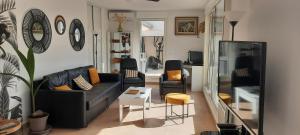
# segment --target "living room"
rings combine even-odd
[[[297,87],[299,62],[294,62],[299,55],[297,42],[299,17],[297,14],[299,2],[291,0],[286,1],[272,0],[191,0],[185,1],[175,0],[145,1],[133,0],[54,0],[48,1],[28,0],[24,1],[10,0],[4,0],[0,3],[1,9],[0,15],[1,33],[1,61],[0,134],[49,134],[53,135],[84,134],[92,135],[121,134],[201,134],[205,135],[223,133],[224,127],[229,135],[240,134],[276,135],[295,134],[299,132],[298,124],[300,109],[293,104],[299,102]],[[230,77],[223,76],[222,66],[215,63],[222,63],[223,57],[219,53],[219,40],[222,47],[231,43],[245,45],[261,43],[263,47],[259,51],[261,58],[255,57],[261,65],[259,82],[261,90],[258,97],[250,98],[245,94],[234,92],[225,93],[221,87],[231,88],[227,84]],[[82,89],[75,81],[79,76],[91,83],[92,87],[90,91],[78,90],[65,91],[53,90],[66,84],[73,89]],[[134,105],[132,97],[129,104],[130,95],[139,95],[145,99],[144,104]],[[154,22],[163,22],[160,26],[160,35],[151,35],[150,31],[156,28]],[[253,55],[257,53],[251,46],[242,48],[244,55]],[[173,83],[171,89],[167,84],[173,73],[180,85],[175,87]],[[38,123],[34,126],[34,115],[42,115],[48,118],[42,120],[45,124]],[[183,31],[181,27],[182,22],[188,22],[194,25],[192,30]],[[126,81],[126,75],[140,77],[141,81],[131,83],[138,80]],[[192,61],[193,52],[201,60],[198,64]],[[244,118],[243,112],[252,113],[253,119]],[[253,74],[244,70],[240,70],[241,77]],[[243,103],[252,103],[252,108],[245,107]],[[112,48],[117,43],[124,48]],[[150,63],[149,56],[153,56],[154,62]],[[151,48],[154,52],[148,52],[146,47]],[[43,125],[42,129],[35,130],[31,127],[39,128]],[[244,98],[234,101],[234,97]],[[229,62],[234,55],[229,55]],[[93,78],[92,72],[98,76]],[[249,49],[255,53],[248,53]],[[165,74],[165,81],[161,74]],[[256,81],[252,85],[259,85]],[[181,72],[168,72],[176,70]],[[40,83],[41,87],[36,89]],[[96,83],[92,82],[96,78]],[[182,102],[179,106],[178,101]]]

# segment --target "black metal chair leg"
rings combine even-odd
[[[171,116],[173,116],[173,105],[171,103]]]
[[[187,104],[187,119],[189,116],[189,104]]]
[[[168,105],[167,107],[167,102],[165,102],[165,109],[166,107],[165,112],[165,119],[166,121],[168,116],[167,115],[167,109]]]
[[[184,103],[182,106],[182,123],[184,123],[184,119],[185,117],[184,114],[185,116],[184,111]]]

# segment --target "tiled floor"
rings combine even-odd
[[[176,120],[172,121],[165,121],[165,107],[164,103],[160,101],[158,87],[157,85],[149,85],[146,87],[152,87],[152,108],[146,111],[145,116],[146,120],[143,123],[142,116],[142,110],[138,108],[131,110],[131,113],[127,108],[123,116],[125,117],[123,123],[119,123],[118,101],[116,100],[110,107],[107,111],[100,115],[93,121],[89,125],[87,128],[79,129],[53,129],[51,135],[195,135],[193,134],[199,135],[200,131],[211,130],[215,130],[215,123],[212,116],[208,106],[204,98],[204,95],[200,92],[194,92],[190,93],[194,101],[194,104],[190,105],[190,117],[185,119],[184,125],[181,123],[181,119]],[[178,110],[178,113],[181,113],[181,107],[177,106],[174,110]]]

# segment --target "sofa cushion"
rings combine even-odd
[[[125,78],[137,78],[138,76],[138,71],[136,70],[132,70],[126,69],[125,72]]]
[[[144,82],[141,78],[137,77],[133,78],[124,78],[124,83],[127,84],[141,83],[145,83]]]
[[[63,91],[68,91],[73,90],[67,85],[64,85],[60,86],[54,87],[54,90]]]
[[[83,75],[79,75],[78,77],[73,79],[74,81],[77,85],[79,87],[83,90],[90,90],[94,87],[81,76]]]
[[[93,67],[92,67],[88,69],[90,78],[91,84],[94,86],[100,83],[100,78],[98,74],[97,69]]]
[[[121,83],[119,82],[111,82],[105,83],[107,82],[103,83],[105,82],[101,83],[93,87],[90,91],[86,91],[87,109],[91,108],[98,103],[104,101],[102,100],[106,100],[107,97],[104,97],[108,94],[107,93],[111,91],[115,88]]]
[[[183,85],[181,81],[165,81],[161,83],[163,84],[162,85],[165,87],[181,87],[182,86],[183,88]]]
[[[88,70],[82,67],[77,68],[68,70],[65,71],[68,73],[68,77],[69,83],[72,88],[73,89],[78,90],[80,89],[73,80],[74,79],[79,76],[81,75],[87,82],[90,82],[88,71]]]
[[[68,80],[68,73],[63,71],[61,72],[55,73],[48,75],[44,77],[45,80],[49,80],[46,83],[46,87],[51,90],[55,88],[54,87],[65,85],[70,85],[69,81]]]
[[[168,80],[171,81],[180,81],[182,77],[181,70],[169,70],[171,71],[167,71]]]

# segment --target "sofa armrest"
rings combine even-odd
[[[138,72],[138,77],[145,81],[145,74],[141,72]]]
[[[100,80],[103,82],[116,82],[121,81],[121,74],[106,73],[99,73]]]
[[[40,89],[36,97],[36,105],[37,109],[39,109],[49,113],[49,123],[54,126],[56,127],[69,128],[80,128],[85,127],[87,126],[86,113],[86,93],[87,92],[78,90],[64,91],[57,91],[44,89]]]
[[[160,81],[163,82],[167,80],[167,78],[166,74],[162,74],[160,77]]]
[[[184,93],[186,93],[187,83],[187,75],[183,74],[182,80],[184,87]]]

